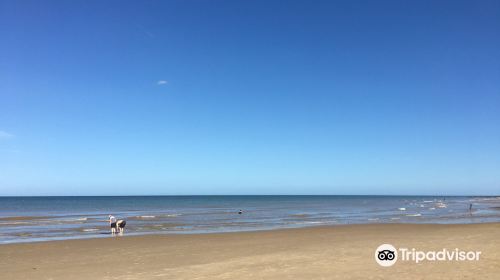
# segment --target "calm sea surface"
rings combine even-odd
[[[151,234],[196,233],[246,231],[326,225],[375,223],[471,223],[500,222],[500,197],[444,197],[422,196],[128,196],[126,197],[0,197],[0,244],[9,243],[99,237],[109,237],[109,227],[106,221],[108,213],[127,221],[126,235]],[[472,211],[468,210],[472,203]],[[240,209],[244,212],[238,215]]]

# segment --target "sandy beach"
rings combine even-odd
[[[500,272],[500,224],[438,225],[388,224],[355,225],[249,232],[210,234],[137,236],[1,245],[0,250],[0,270],[2,279],[497,279]],[[381,267],[374,260],[375,249],[382,243],[389,243],[398,248],[414,248],[421,250],[455,249],[481,251],[480,261],[425,261],[418,263],[399,260],[393,267]]]

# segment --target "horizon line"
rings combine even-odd
[[[451,195],[439,194],[131,194],[129,195],[0,195],[0,198],[12,198],[25,197],[29,198],[40,197],[197,197],[220,196],[361,196],[359,197],[368,196],[409,196],[407,197],[416,196],[439,197],[499,197],[500,194],[477,195],[469,194],[455,194]]]

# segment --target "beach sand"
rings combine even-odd
[[[500,279],[500,224],[436,225],[390,224],[373,224],[369,225],[353,225],[236,233],[177,235],[160,235],[138,236],[0,245],[0,279],[283,279]],[[374,250],[382,243],[389,243],[397,247],[415,248],[425,250],[455,249],[481,251],[480,261],[423,262],[418,264],[399,261],[392,267],[381,267],[374,260]]]

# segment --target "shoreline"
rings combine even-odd
[[[80,236],[72,238],[73,237],[62,239],[25,241],[6,243],[0,243],[0,248],[7,245],[30,244],[34,244],[52,242],[59,242],[85,240],[95,240],[119,238],[132,238],[137,237],[160,236],[181,236],[185,235],[189,236],[206,235],[232,234],[245,233],[250,233],[269,232],[293,230],[308,229],[315,229],[360,226],[385,225],[394,225],[434,226],[432,225],[441,226],[456,226],[479,225],[500,225],[500,222],[488,222],[466,223],[395,223],[364,223],[317,225],[282,228],[264,229],[259,229],[235,231],[207,232],[178,232],[180,233],[168,232],[147,233],[135,232],[131,233],[126,231],[123,235],[116,234],[114,236],[108,231],[98,233],[103,236],[98,237],[94,236],[84,237]]]
[[[117,237],[7,244],[0,246],[0,269],[6,279],[169,279],[312,279],[357,279],[361,278],[390,279],[440,279],[465,278],[494,279],[500,272],[500,223],[481,223],[477,224],[368,224],[324,226],[244,232],[192,234],[159,234]],[[381,267],[374,261],[374,252],[378,245],[388,243],[398,247],[416,248],[422,250],[454,249],[482,251],[481,259],[476,262],[422,262],[417,264],[409,262],[399,262],[388,268]]]

